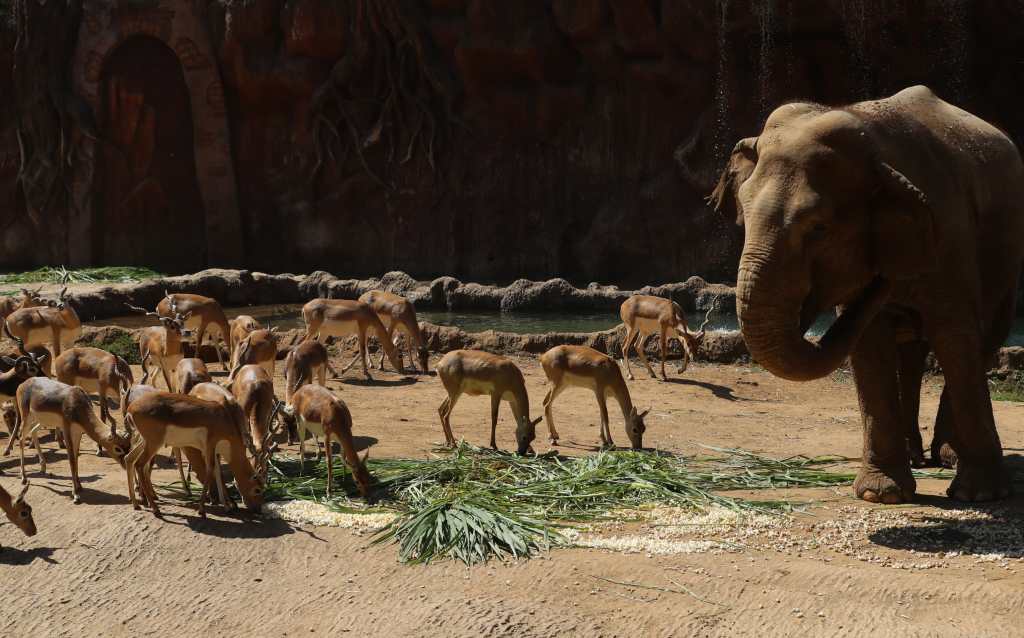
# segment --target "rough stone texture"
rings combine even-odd
[[[405,272],[391,271],[379,278],[357,279],[340,279],[330,273],[319,271],[306,275],[279,274],[275,275],[244,270],[209,269],[194,274],[169,277],[133,284],[120,284],[69,293],[69,302],[84,321],[92,321],[126,314],[126,304],[149,308],[154,307],[167,292],[188,292],[216,298],[225,306],[259,305],[299,303],[318,297],[356,299],[369,290],[382,289],[406,296],[422,309],[527,311],[532,310],[616,310],[634,291],[593,284],[584,289],[575,288],[560,278],[541,282],[519,280],[505,287],[461,282],[451,277],[443,277],[430,282],[418,282]],[[692,277],[685,282],[645,287],[634,292],[672,298],[687,311],[708,309],[713,301],[717,309],[734,308],[735,292],[731,287],[720,284],[708,284],[698,277]]]
[[[830,0],[516,0],[435,0],[409,3],[423,12],[418,27],[431,58],[452,85],[452,133],[433,170],[420,153],[390,173],[371,114],[357,113],[366,160],[379,182],[352,156],[327,164],[317,179],[311,179],[308,161],[313,147],[311,108],[333,69],[353,49],[351,3],[325,0],[174,1],[86,2],[76,58],[68,62],[76,85],[102,120],[102,76],[112,54],[131,35],[158,39],[180,60],[191,100],[196,176],[202,196],[210,265],[240,265],[259,270],[307,272],[320,267],[363,275],[399,268],[425,279],[445,272],[480,282],[561,276],[575,283],[598,280],[633,286],[644,281],[670,281],[692,272],[714,281],[732,281],[741,233],[706,209],[703,200],[735,139],[755,133],[769,108],[796,97],[837,104],[887,93],[920,82],[1023,139],[1024,111],[1019,106],[1024,77],[1024,7],[1014,2]],[[25,220],[16,186],[17,142],[10,108],[0,105],[0,266],[28,265],[44,259],[37,245],[66,245],[67,260],[76,263],[100,260],[92,251],[94,232],[102,232],[89,189],[105,168],[81,165],[75,192],[81,210],[66,228],[59,223],[36,231]],[[0,27],[0,65],[9,68],[14,37]],[[545,296],[544,290],[512,291],[510,306]],[[356,99],[366,98],[372,82],[352,82],[342,88]],[[0,73],[0,94],[10,95],[9,78]],[[144,243],[155,230],[143,225],[136,230]],[[506,300],[486,298],[487,307],[500,307]]]

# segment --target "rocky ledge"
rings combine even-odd
[[[150,308],[155,306],[166,292],[189,292],[217,298],[225,307],[236,306],[300,303],[318,297],[353,299],[372,289],[383,289],[408,297],[421,309],[526,311],[531,310],[615,310],[632,294],[646,294],[675,299],[686,311],[705,310],[715,301],[718,308],[734,307],[734,288],[721,284],[710,284],[695,276],[682,282],[625,290],[612,285],[589,284],[586,288],[577,288],[562,278],[538,282],[521,279],[505,286],[462,282],[452,277],[440,277],[430,281],[418,281],[401,271],[389,272],[378,278],[360,279],[342,279],[321,270],[307,275],[269,274],[244,270],[209,269],[194,274],[161,278],[132,284],[118,284],[70,291],[70,303],[85,322],[126,314],[126,304]]]

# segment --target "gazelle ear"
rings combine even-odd
[[[2,356],[0,359],[6,365],[13,368],[16,364],[16,360],[10,357],[6,356]]]
[[[18,495],[16,499],[17,502],[21,502],[24,498],[32,483],[26,483]]]
[[[542,416],[530,421],[530,425],[535,427],[537,425],[542,421],[543,417]]]
[[[650,412],[652,408],[648,408],[648,409],[638,415],[641,418],[643,418],[647,416]]]
[[[368,459],[370,452],[368,448],[365,453],[360,460],[363,465],[365,466],[368,460]]]

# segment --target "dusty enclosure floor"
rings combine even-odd
[[[1024,501],[1019,497],[992,507],[960,508],[944,496],[946,480],[919,480],[919,504],[908,507],[875,507],[852,499],[850,488],[778,491],[770,496],[819,501],[808,513],[783,521],[719,521],[713,526],[633,523],[599,531],[597,545],[636,547],[638,540],[663,539],[634,553],[593,548],[556,550],[535,560],[471,567],[449,561],[426,566],[401,566],[395,546],[367,546],[368,535],[345,529],[291,525],[282,521],[215,514],[203,524],[193,509],[165,502],[163,521],[129,507],[124,474],[110,459],[94,457],[90,443],[82,457],[83,505],[71,505],[67,462],[50,443],[51,477],[33,473],[29,496],[40,532],[28,539],[10,525],[0,526],[0,610],[0,636],[228,635],[232,636],[357,635],[541,636],[786,635],[1009,635],[1018,627],[1024,606]],[[861,433],[852,382],[841,376],[806,384],[788,384],[758,370],[731,366],[692,366],[685,376],[664,384],[641,375],[629,385],[639,408],[653,407],[644,445],[681,453],[697,453],[699,443],[742,448],[774,456],[833,454],[859,456]],[[377,384],[366,384],[355,370],[329,384],[352,408],[359,444],[370,445],[372,456],[422,456],[443,439],[436,411],[445,394],[436,377],[376,373]],[[588,391],[567,390],[554,405],[564,454],[592,453],[598,440],[597,407]],[[489,402],[484,398],[464,397],[452,415],[455,434],[482,446],[488,439]],[[1020,472],[1024,433],[1024,404],[996,403],[996,415],[1005,449]],[[534,358],[520,359],[537,416],[545,390],[543,373]],[[924,389],[922,423],[933,420],[940,386],[931,380]],[[513,446],[511,417],[503,404],[497,441],[505,450]],[[0,460],[0,483],[17,488],[15,456]],[[627,441],[617,407],[610,405],[613,434],[620,445]],[[158,484],[175,480],[176,472],[164,463],[154,476]],[[535,446],[540,453],[549,448],[542,423]]]

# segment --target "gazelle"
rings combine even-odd
[[[249,364],[239,368],[230,386],[233,395],[249,422],[249,430],[257,452],[261,452],[271,424],[270,419],[277,402],[274,392],[273,381],[265,369],[257,365]]]
[[[212,381],[212,377],[209,373],[205,364],[201,359],[195,358],[184,358],[179,361],[175,368],[174,375],[175,391],[182,394],[189,394],[192,388],[198,384]]]
[[[237,353],[238,347],[242,340],[252,332],[260,329],[260,325],[254,317],[247,315],[239,315],[230,321],[230,348],[232,353]],[[234,366],[235,362],[233,357],[230,365]]]
[[[366,304],[359,301],[320,298],[311,301],[304,305],[302,313],[306,326],[305,341],[331,336],[344,337],[357,334],[359,353],[341,372],[344,373],[355,364],[357,360],[361,360],[363,372],[367,379],[372,379],[367,366],[367,341],[370,331],[380,341],[382,349],[397,372],[403,373],[404,369],[395,347],[377,314]]]
[[[263,454],[255,448],[251,439],[245,413],[230,390],[217,383],[211,382],[204,382],[196,385],[190,390],[189,395],[199,399],[220,403],[230,412],[243,441],[255,463]],[[225,487],[220,466],[220,455],[217,453],[214,465],[214,477],[222,507],[235,509],[235,504],[230,498]],[[202,457],[195,448],[185,448],[184,452],[189,459],[190,467],[194,467],[201,482],[205,485],[209,475],[205,473]],[[175,447],[175,452],[180,457],[181,449]],[[261,439],[261,450],[265,440]],[[271,425],[268,418],[267,427]]]
[[[36,526],[32,514],[32,508],[23,500],[30,486],[29,484],[25,484],[16,498],[12,498],[11,494],[6,491],[1,485],[0,488],[0,507],[4,512],[8,520],[20,529],[26,536],[30,537],[34,536],[37,532]]]
[[[333,482],[333,461],[332,438],[337,438],[342,446],[345,462],[350,468],[359,491],[365,498],[370,492],[370,477],[366,464],[369,451],[361,459],[357,454],[352,436],[352,416],[346,404],[323,386],[309,384],[304,386],[292,395],[291,402],[283,408],[287,418],[294,418],[298,432],[300,449],[300,472],[304,470],[304,442],[307,432],[324,436],[328,467],[327,498],[331,498]]]
[[[535,429],[542,417],[531,421],[529,417],[529,400],[522,373],[512,361],[504,357],[481,351],[467,350],[456,350],[445,355],[435,367],[448,395],[438,410],[447,445],[454,447],[456,443],[450,424],[450,414],[462,393],[472,396],[489,395],[491,400],[491,431],[490,444],[493,449],[497,449],[495,434],[500,404],[503,400],[508,402],[516,422],[516,436],[519,455],[526,455],[535,437]]]
[[[27,482],[25,467],[24,448],[25,439],[31,436],[34,441],[41,471],[46,474],[46,461],[37,436],[40,428],[62,431],[67,448],[72,478],[72,498],[75,503],[81,502],[81,485],[78,473],[78,459],[82,435],[86,434],[105,450],[116,461],[123,466],[129,443],[127,438],[117,434],[95,415],[90,398],[82,388],[65,384],[48,378],[37,377],[25,381],[17,390],[15,403],[20,431],[19,441],[22,481]]]
[[[661,378],[666,381],[665,363],[669,339],[676,338],[683,347],[683,357],[679,370],[680,374],[685,371],[691,358],[694,358],[705,335],[705,330],[711,314],[717,303],[717,297],[713,299],[704,320],[697,333],[688,332],[685,315],[679,305],[670,299],[644,295],[633,295],[620,306],[620,317],[628,330],[622,346],[622,353],[626,367],[628,380],[634,379],[629,362],[629,349],[636,343],[639,357],[653,378],[658,378],[650,365],[644,351],[644,344],[651,335],[658,334],[660,339],[661,369]]]
[[[149,372],[147,364],[151,359],[157,364],[165,382],[168,391],[173,391],[171,380],[178,363],[183,357],[181,344],[182,332],[189,316],[187,312],[183,315],[175,309],[172,316],[163,316],[155,312],[151,312],[139,307],[128,305],[129,309],[155,317],[161,322],[162,326],[147,327],[140,331],[139,338],[140,357],[144,375],[141,383],[146,384],[149,380]]]
[[[540,357],[540,362],[546,375],[552,386],[545,396],[543,404],[552,444],[557,444],[559,437],[553,420],[552,407],[554,400],[568,387],[579,387],[592,390],[595,394],[600,412],[601,424],[600,438],[603,447],[614,447],[610,429],[606,400],[609,395],[615,398],[621,408],[625,424],[625,430],[634,450],[642,449],[642,439],[645,429],[644,418],[650,410],[639,413],[632,402],[629,391],[619,367],[611,357],[586,346],[562,345],[553,347]]]
[[[328,352],[325,346],[318,341],[305,341],[292,348],[285,359],[285,402],[290,402],[292,394],[305,384],[312,383],[315,375],[317,383],[322,386],[326,386],[326,373],[329,369],[333,375],[337,376],[329,362]]]
[[[0,362],[10,368],[0,374],[0,401],[4,401],[3,408],[4,419],[10,433],[10,437],[4,451],[3,456],[9,455],[18,432],[16,413],[14,402],[17,390],[23,382],[31,378],[40,377],[45,378],[42,366],[48,354],[37,355],[25,351],[23,341],[15,337],[11,337],[4,323],[4,331],[7,336],[16,342],[21,352],[18,358],[0,357]],[[14,413],[14,421],[7,421],[9,413]],[[7,411],[8,404],[11,412]]]
[[[228,379],[229,383],[233,378],[237,370],[243,366],[253,364],[261,366],[273,378],[277,353],[277,327],[254,330],[248,334],[239,344],[234,356],[234,365]]]
[[[197,465],[204,467],[203,476],[208,477],[214,476],[216,455],[220,455],[230,466],[246,506],[257,511],[263,502],[264,483],[260,469],[260,462],[265,460],[258,456],[255,469],[246,454],[246,447],[236,413],[226,403],[166,392],[148,393],[133,401],[128,408],[128,420],[137,434],[126,460],[126,467],[129,495],[134,508],[140,508],[135,492],[135,469],[141,467],[140,488],[147,496],[155,516],[161,515],[151,479],[151,460],[165,446],[198,450]],[[205,518],[205,505],[212,481],[206,480],[199,506],[200,515]]]
[[[41,288],[34,290],[30,290],[23,288],[20,291],[20,297],[11,296],[5,297],[0,297],[0,319],[4,319],[13,312],[23,308],[38,307],[46,304],[40,295]]]
[[[129,365],[125,360],[107,351],[92,347],[75,347],[62,353],[54,362],[54,374],[57,380],[68,385],[76,385],[87,391],[97,393],[100,403],[100,418],[110,424],[112,431],[116,432],[116,423],[110,415],[108,401],[108,392],[112,392],[115,401],[120,398],[122,390],[130,388],[134,381],[133,375]]]
[[[58,301],[48,301],[48,305],[24,308],[12,312],[6,319],[10,336],[20,338],[24,343],[23,348],[31,350],[33,347],[50,344],[52,356],[51,361],[60,355],[63,347],[71,344],[81,335],[82,329],[81,322],[76,312],[67,302],[66,287],[60,293]]]
[[[233,352],[230,339],[231,329],[225,314],[219,303],[214,299],[196,294],[178,293],[171,294],[165,291],[165,296],[158,304],[156,309],[158,314],[165,317],[173,317],[179,312],[187,315],[185,328],[196,330],[195,343],[195,356],[200,356],[199,351],[208,328],[212,326],[217,329],[220,339],[228,349],[229,361],[232,360]],[[214,341],[214,346],[218,360],[224,370],[228,370],[219,347]]]
[[[378,290],[371,290],[359,297],[359,301],[369,305],[376,314],[387,330],[388,338],[392,339],[401,357],[401,351],[398,347],[398,332],[404,332],[406,337],[406,344],[410,362],[417,361],[423,373],[427,373],[429,352],[423,340],[413,303],[405,298],[389,292]],[[379,369],[383,371],[384,355],[382,351],[378,365]],[[414,348],[417,353],[414,357]]]

